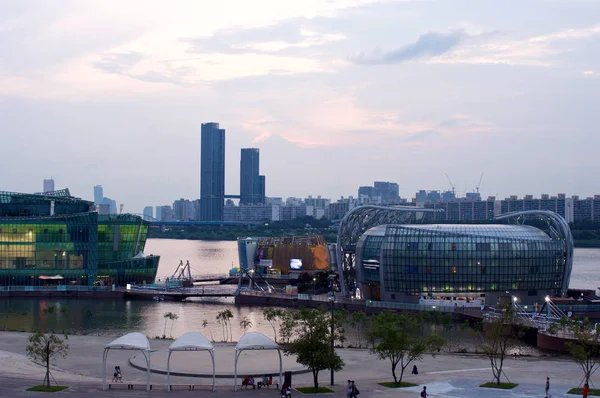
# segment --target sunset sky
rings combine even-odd
[[[200,124],[214,120],[227,130],[226,193],[239,194],[239,164],[241,147],[258,147],[261,151],[261,174],[267,175],[267,196],[356,196],[358,186],[372,184],[374,180],[398,182],[401,196],[410,199],[418,189],[450,189],[445,173],[450,175],[458,191],[472,191],[483,171],[482,195],[566,194],[588,196],[599,192],[600,99],[600,0],[412,1],[373,0],[65,1],[0,0],[0,190],[29,192],[41,191],[43,178],[54,177],[57,188],[69,187],[74,195],[92,200],[92,185],[103,184],[105,195],[125,204],[125,211],[140,212],[143,206],[170,204],[177,198],[199,198]]]

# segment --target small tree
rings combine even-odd
[[[172,328],[174,324],[174,321],[178,319],[178,315],[172,312],[165,312],[163,316],[165,319],[164,331],[163,335],[163,339],[166,338],[166,329],[168,320],[171,320],[170,336],[172,337]]]
[[[288,342],[282,345],[286,355],[293,354],[297,356],[297,362],[305,366],[310,369],[313,375],[314,388],[318,388],[318,375],[321,370],[330,369],[335,371],[339,371],[344,367],[344,362],[335,351],[331,349],[331,341],[332,337],[330,328],[331,320],[327,310],[323,306],[316,309],[302,308],[298,311],[285,314],[281,327],[280,334]],[[334,329],[334,340],[337,333]]]
[[[63,341],[69,338],[65,333],[64,340],[61,339],[53,333],[48,335],[38,330],[34,333],[30,335],[28,339],[29,343],[26,348],[27,356],[33,360],[46,366],[46,374],[43,383],[47,388],[50,388],[50,363],[55,357],[59,356],[64,358],[68,355],[69,346]]]
[[[231,320],[234,316],[230,309],[225,309],[217,314],[216,319],[218,323],[222,326],[223,341],[229,341],[232,335],[231,328],[231,323],[230,325]]]
[[[355,329],[359,348],[363,347],[362,346],[362,339],[364,336],[364,330],[365,324],[367,320],[367,314],[363,311],[357,311],[352,313],[351,318],[351,324]]]
[[[427,352],[431,352],[433,356],[444,345],[444,339],[434,334],[430,334],[422,335],[421,326],[417,318],[402,314],[397,314],[386,311],[372,317],[370,326],[367,335],[372,347],[371,352],[376,355],[381,359],[389,359],[391,364],[393,377],[396,384],[402,383],[403,374],[406,368],[415,361],[421,361],[423,357]],[[396,369],[399,364],[401,369],[399,379],[396,373]]]
[[[517,346],[518,342],[517,336],[515,333],[515,327],[513,324],[513,308],[510,304],[501,307],[502,312],[500,316],[490,321],[485,323],[480,334],[481,339],[479,345],[480,348],[490,361],[491,366],[494,378],[497,384],[501,384],[500,380],[503,374],[510,383],[510,381],[502,369],[505,359],[509,352]]]
[[[274,332],[274,339],[276,343],[277,341],[277,328],[279,325],[279,320],[281,319],[282,315],[282,311],[279,309],[268,308],[263,310],[263,315],[264,319],[268,321],[272,328]]]
[[[600,336],[598,332],[587,318],[582,322],[573,322],[570,328],[574,335],[575,341],[566,344],[573,359],[581,368],[584,374],[585,383],[589,384],[590,377],[594,374],[600,365]]]
[[[249,318],[248,317],[244,317],[240,322],[240,327],[244,330],[244,334],[249,328],[251,328],[253,325]]]

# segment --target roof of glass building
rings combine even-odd
[[[93,202],[83,200],[83,199],[71,196],[70,191],[66,189],[43,193],[21,193],[5,191],[0,191],[0,203],[10,203],[17,199],[34,199],[46,201],[47,200],[72,201],[73,202],[86,202],[91,205]]]
[[[413,230],[426,231],[433,234],[438,233],[442,233],[445,235],[490,237],[488,238],[504,239],[535,240],[552,240],[543,230],[527,225],[514,225],[492,224],[475,225],[471,224],[414,224],[412,225],[383,225],[372,228],[367,233],[370,235],[397,234],[401,234],[405,231]]]

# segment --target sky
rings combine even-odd
[[[357,187],[379,181],[398,182],[402,198],[412,198],[418,189],[448,190],[448,173],[458,193],[474,190],[482,173],[481,192],[483,197],[550,193],[586,196],[600,193],[598,152],[600,148],[600,1],[594,0],[290,0],[56,1],[0,0],[0,191],[40,192],[43,178],[54,177],[57,188],[68,187],[74,195],[92,200],[94,185],[103,185],[105,195],[123,204],[126,212],[141,212],[143,207],[170,204],[178,198],[199,198],[200,124],[217,121],[226,131],[226,194],[239,194],[240,147],[260,147],[260,171],[267,176],[267,197],[305,197],[309,195],[336,198],[357,194]]]

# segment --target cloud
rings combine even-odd
[[[431,32],[426,33],[418,37],[416,42],[388,52],[382,52],[379,50],[369,53],[362,53],[352,60],[359,64],[391,64],[400,63],[416,59],[431,58],[442,54],[457,46],[467,35],[464,31],[459,30],[446,34]]]
[[[272,53],[279,52],[289,49],[309,48],[345,39],[344,35],[337,33],[324,33],[316,31],[307,18],[295,18],[283,22],[259,27],[238,27],[222,29],[207,37],[191,38],[185,38],[179,39],[190,46],[189,53],[205,53],[209,52],[220,53]]]

